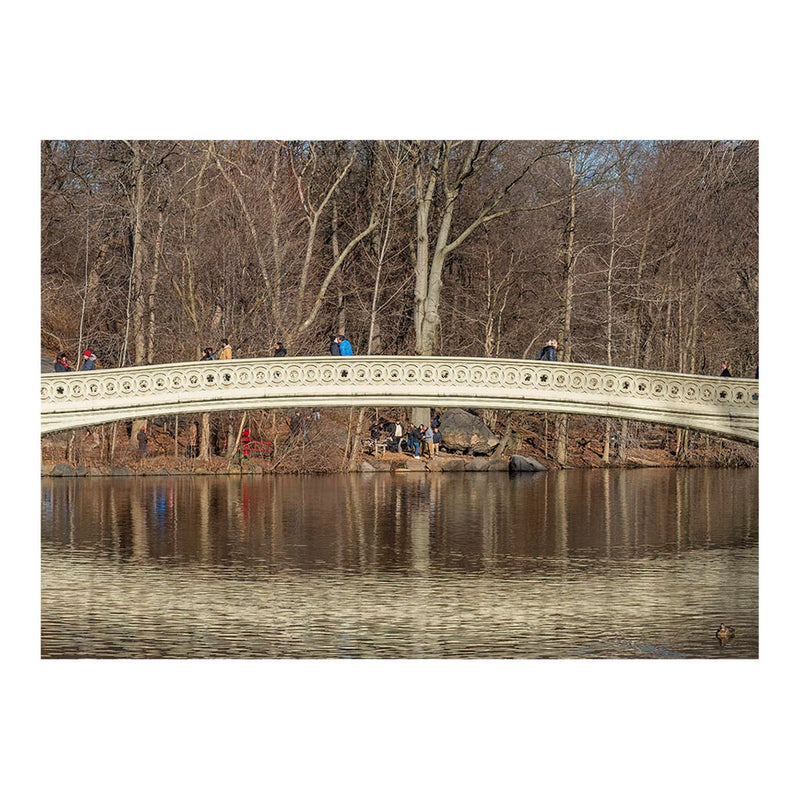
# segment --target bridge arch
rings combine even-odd
[[[487,408],[600,416],[679,426],[752,443],[758,443],[758,381],[721,378],[585,364],[504,359],[468,359],[453,357],[332,357],[326,356],[176,363],[83,372],[46,374],[41,377],[41,431],[45,433],[133,418],[266,408],[380,406]]]

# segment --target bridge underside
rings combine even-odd
[[[400,360],[382,357],[339,359],[321,357],[316,359],[281,359],[163,365],[90,373],[42,376],[42,433],[138,418],[261,409],[356,407],[404,407],[498,409],[607,417],[678,426],[750,443],[758,443],[758,383],[635,370],[544,362],[409,358]]]

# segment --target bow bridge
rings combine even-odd
[[[749,442],[758,442],[758,381],[559,362],[425,357],[372,356],[250,359],[180,363],[80,372],[47,374],[41,377],[41,428],[43,433],[140,417],[268,408],[355,406],[459,407],[577,414],[619,418],[684,427]]]

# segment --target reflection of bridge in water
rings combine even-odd
[[[758,442],[758,382],[596,365],[537,361],[418,357],[373,356],[260,359],[165,364],[84,372],[41,375],[41,424],[43,433],[139,417],[267,408],[380,406],[486,408],[588,415],[635,420],[683,427],[754,443]]]

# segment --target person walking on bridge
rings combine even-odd
[[[339,337],[333,334],[330,338],[330,356],[340,356]]]
[[[556,339],[550,339],[547,343],[545,347],[541,349],[537,355],[536,360],[557,361],[557,351],[558,343]]]
[[[720,376],[723,377],[732,377],[730,372],[728,366],[727,362],[723,361],[721,367],[722,365],[722,371]]]
[[[220,360],[228,360],[232,359],[232,349],[227,338],[223,338],[220,343],[221,347],[219,357]]]
[[[278,341],[275,346],[273,356],[278,357],[283,357],[287,356],[287,349],[283,346],[282,342]]]
[[[341,356],[353,356],[352,346],[348,339],[343,335],[338,336],[339,351]]]
[[[54,363],[54,372],[63,372],[72,371],[72,367],[68,363],[66,353],[61,352],[57,357]]]
[[[96,366],[96,356],[91,349],[87,349],[83,354],[84,361],[81,367],[81,371],[95,370]]]

